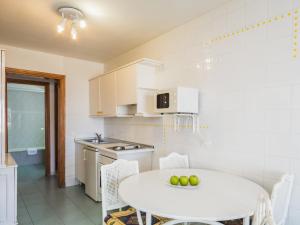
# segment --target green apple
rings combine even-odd
[[[189,182],[189,178],[186,176],[180,176],[179,181],[181,186],[187,186]]]
[[[178,176],[171,176],[170,180],[170,184],[174,185],[178,185],[179,184],[179,180]]]
[[[192,175],[189,177],[189,181],[190,185],[195,186],[197,186],[199,183],[200,182],[198,177],[196,175]]]

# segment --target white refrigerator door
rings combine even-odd
[[[97,186],[98,182],[97,181],[97,152],[89,149],[86,149],[85,154],[86,159],[85,162],[85,193],[89,196],[96,201],[98,201],[97,196],[97,191],[98,193]]]

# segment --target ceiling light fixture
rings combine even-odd
[[[78,9],[71,7],[62,7],[58,9],[59,14],[62,16],[62,21],[58,24],[57,28],[57,32],[60,33],[62,33],[65,29],[67,21],[71,21],[71,31],[70,33],[73,40],[77,39],[77,28],[78,26],[83,29],[84,28],[87,26],[86,22],[84,19],[84,14]]]

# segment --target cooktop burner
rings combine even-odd
[[[107,148],[115,151],[122,151],[127,150],[140,149],[141,147],[141,145],[128,145],[126,146],[117,146]]]

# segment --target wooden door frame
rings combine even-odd
[[[50,73],[21,69],[6,67],[5,70],[6,74],[12,74],[29,77],[34,78],[41,78],[53,80],[57,80],[57,89],[58,91],[57,96],[58,104],[57,114],[58,130],[56,130],[58,139],[57,141],[58,151],[58,166],[57,171],[58,187],[65,187],[65,75]]]
[[[13,83],[30,85],[34,85],[43,86],[45,89],[44,101],[45,105],[45,158],[45,176],[49,176],[51,172],[51,153],[50,132],[50,105],[49,82],[36,81],[32,80],[27,80],[16,78],[6,78],[6,88],[8,83]],[[8,113],[7,112],[7,87],[6,90],[6,110],[5,114],[6,122],[6,152],[8,152],[8,134],[7,117]]]

